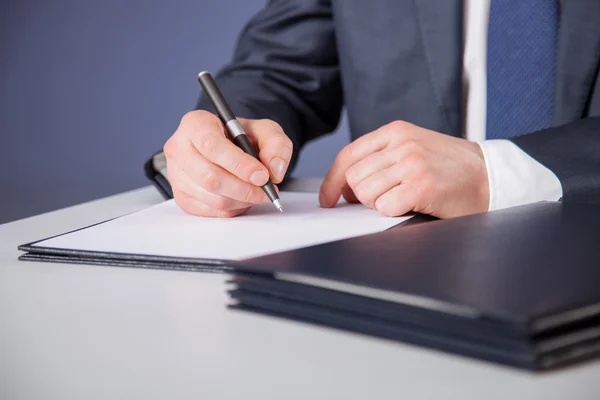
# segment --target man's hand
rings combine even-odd
[[[163,149],[167,160],[168,178],[173,189],[175,202],[185,211],[191,214],[209,217],[231,217],[239,215],[248,210],[252,205],[265,202],[267,198],[260,186],[264,185],[270,176],[274,184],[281,182],[287,170],[292,154],[292,143],[278,124],[270,120],[252,120],[238,119],[257,150],[261,162],[245,153],[228,139],[223,126],[217,116],[205,111],[193,111],[183,117],[177,130],[166,143]]]
[[[377,210],[385,216],[398,216],[413,211],[431,215],[441,218],[447,218],[487,211],[489,199],[488,179],[484,158],[478,144],[421,128],[406,122],[396,121],[358,139],[344,148],[339,154],[321,186],[320,203],[322,207],[334,207],[342,193],[349,202],[359,201],[366,206]]]

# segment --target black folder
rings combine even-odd
[[[233,273],[230,283],[231,308],[261,313],[404,342],[530,370],[550,369],[590,358],[600,353],[600,206],[553,203],[538,203],[453,219],[417,224],[370,235],[232,263]]]

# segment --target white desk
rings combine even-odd
[[[536,375],[469,359],[394,342],[271,318],[227,310],[225,276],[216,274],[74,265],[17,262],[17,245],[137,210],[162,200],[152,187],[0,226],[0,399],[272,399],[578,399],[600,399],[600,360],[558,371]]]

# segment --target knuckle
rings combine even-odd
[[[293,146],[292,142],[289,139],[282,145],[281,150],[282,148],[281,152],[283,153],[284,160],[285,159],[289,161],[291,158],[293,154]]]
[[[350,142],[346,147],[346,153],[349,157],[353,158],[356,153],[356,146],[357,146],[356,142]]]
[[[388,127],[392,130],[405,133],[405,132],[409,132],[412,126],[413,125],[408,122],[401,120],[396,120],[388,124]]]
[[[189,111],[182,116],[180,123],[180,127],[185,127],[190,126],[196,124],[198,120],[201,116],[201,113],[198,111]]]
[[[345,177],[346,181],[351,188],[354,188],[358,182],[357,181],[357,173],[355,168],[349,168],[345,173]]]
[[[405,141],[403,145],[404,149],[410,153],[421,153],[423,149],[422,142],[414,138],[410,138]]]
[[[211,150],[214,145],[218,144],[216,139],[220,136],[214,133],[219,132],[219,126],[220,122],[216,116],[206,111],[201,110],[197,110],[186,113],[183,117],[181,124],[176,134],[187,136],[201,152],[204,148]]]
[[[412,152],[405,158],[405,165],[412,174],[421,175],[424,171],[425,167],[425,163],[424,156],[417,152]]]
[[[215,151],[216,145],[216,138],[212,137],[212,135],[202,134],[196,141],[196,146],[198,150],[201,154],[207,155],[211,154]]]
[[[283,138],[282,136],[283,142],[282,144],[291,151],[293,148],[293,143],[291,139],[291,138],[284,134]]]
[[[172,137],[164,144],[163,149],[163,153],[164,153],[166,157],[170,158],[174,157],[177,153],[177,146],[173,137]]]
[[[272,148],[276,150],[277,153],[281,153],[286,159],[290,157],[292,153],[293,144],[290,139],[286,136],[283,135],[273,139],[270,144]]]
[[[207,172],[201,176],[201,185],[207,190],[214,193],[220,189],[221,181],[218,176],[214,173],[212,172]]]
[[[359,185],[355,188],[353,188],[354,193],[357,198],[361,203],[366,204],[368,200],[367,192],[365,189],[364,185]]]
[[[180,126],[190,125],[189,124],[195,119],[195,115],[196,115],[194,111],[190,111],[190,112],[185,113],[182,117],[180,121]]]
[[[292,152],[291,147],[283,146],[272,147],[267,149],[263,149],[259,154],[261,160],[264,162],[270,163],[271,159],[278,158],[284,161],[285,165],[288,166],[292,156]]]
[[[262,136],[262,143],[263,145],[267,144],[268,151],[271,153],[277,154],[287,159],[291,158],[293,147],[293,142],[285,133],[280,124],[272,120],[264,119],[259,121],[260,129],[257,129],[257,133]]]
[[[213,123],[217,117],[213,114],[207,111],[203,110],[194,110],[186,113],[182,116],[180,124],[183,125],[187,125],[201,123],[210,122],[208,123]]]
[[[247,175],[245,170],[246,170],[244,163],[240,160],[236,160],[234,161],[233,162],[233,166],[231,171],[233,175],[243,178],[246,177],[243,175]]]
[[[208,126],[212,127],[217,126],[220,122],[218,117],[214,114],[210,112],[203,110],[198,110],[194,112],[197,113],[193,116],[198,122],[201,126]]]
[[[373,193],[369,193],[364,196],[365,198],[365,204],[366,204],[371,208],[375,208],[375,202],[377,198],[375,194]]]
[[[411,123],[404,121],[399,120],[391,122],[387,125],[387,129],[381,131],[386,131],[391,134],[391,144],[396,145],[402,143],[406,143],[406,140],[410,140],[415,136],[411,133],[414,131],[413,126]]]
[[[263,119],[259,121],[271,132],[283,133],[283,130],[280,124],[273,120],[269,119]]]

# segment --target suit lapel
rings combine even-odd
[[[600,1],[594,0],[563,0],[560,20],[557,59],[557,76],[555,98],[554,125],[560,125],[582,117],[584,114],[600,61]]]
[[[415,4],[416,14],[420,28],[430,76],[438,104],[437,104],[448,124],[450,131],[446,132],[455,136],[460,136],[462,129],[462,73],[463,26],[462,5],[462,0],[414,0]]]

